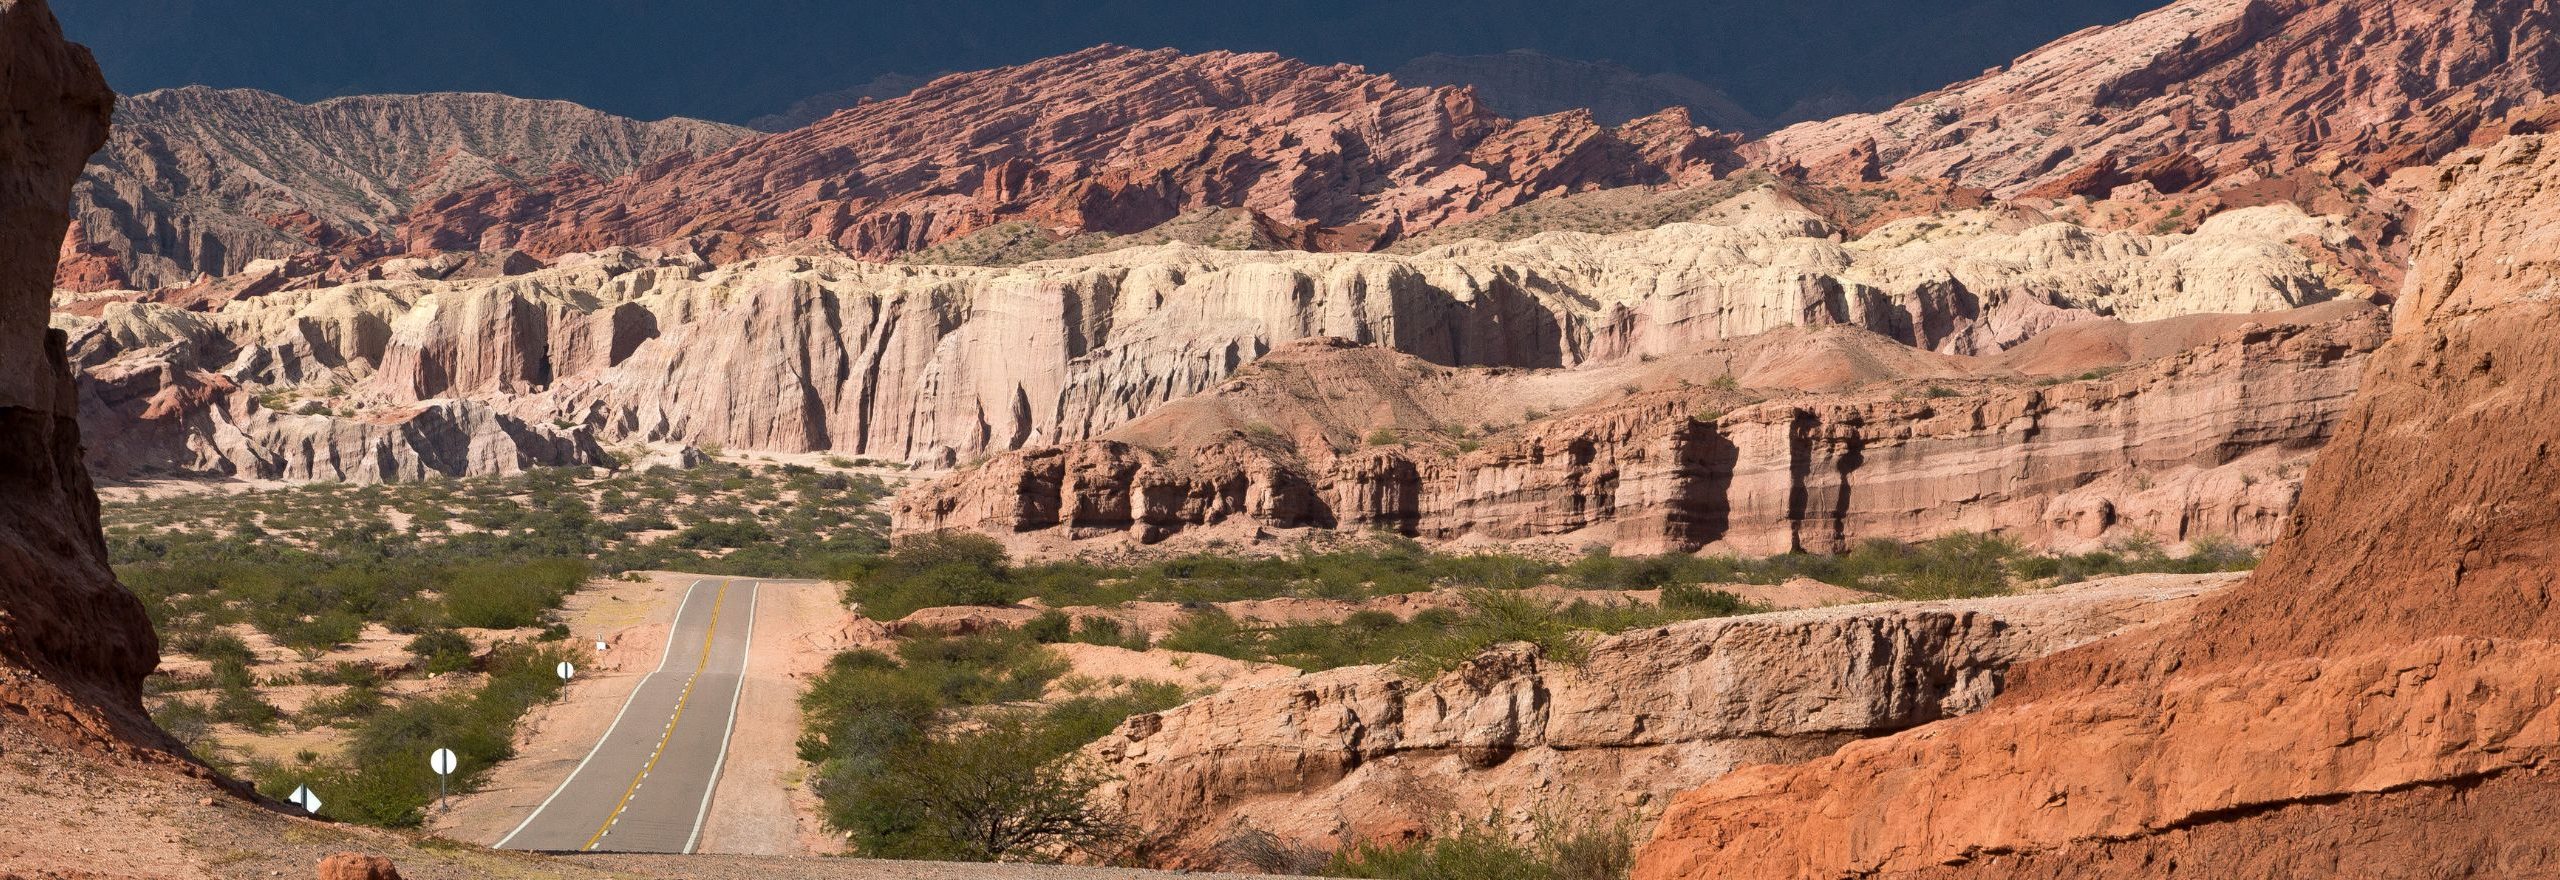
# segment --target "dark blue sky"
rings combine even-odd
[[[1349,61],[1384,70],[1431,51],[1465,54],[1528,48],[1585,60],[1613,60],[1647,72],[1676,72],[1722,87],[1755,112],[1774,113],[1805,96],[1840,90],[1863,96],[1914,92],[1967,77],[2078,27],[2125,19],[2166,0],[1485,0],[1469,3],[1408,0],[878,0],[827,3],[750,0],[56,0],[56,10],[72,37],[93,47],[117,89],[132,91],[192,83],[263,88],[302,100],[355,93],[476,90],[572,100],[645,119],[679,114],[734,121],[779,109],[802,97],[868,81],[879,74],[972,69],[1018,62],[1104,42],[1188,49],[1273,50],[1318,62]]]

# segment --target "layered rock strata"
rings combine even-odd
[[[1977,379],[1845,393],[1820,384],[1765,402],[1695,389],[1651,391],[1570,412],[1461,446],[1428,433],[1465,417],[1508,418],[1497,399],[1528,407],[1546,393],[1537,377],[1492,375],[1465,380],[1418,365],[1374,364],[1382,355],[1334,341],[1287,349],[1241,379],[1085,442],[1015,452],[900,496],[896,524],[904,531],[967,529],[1007,535],[1056,551],[1087,541],[1154,543],[1191,532],[1222,539],[1262,537],[1277,530],[1389,530],[1435,542],[1600,545],[1631,553],[1707,550],[1755,554],[1844,552],[1863,539],[1921,540],[1961,529],[2009,534],[2036,546],[2079,549],[2134,535],[2175,542],[2214,537],[2261,545],[2278,536],[2294,507],[2302,463],[2333,433],[2368,353],[2385,335],[2380,310],[2343,304],[2237,325],[2211,341],[2107,376],[2047,385],[1978,379],[2008,368],[1912,353],[1891,374]],[[1702,352],[1730,376],[1773,384],[1814,372],[1819,361],[1872,362],[1891,356],[1890,342],[1845,330],[1773,335],[1734,350]],[[1325,398],[1372,402],[1352,424],[1405,424],[1393,443],[1324,433],[1343,416],[1301,413],[1297,402]]]
[[[2296,521],[2247,585],[2209,601],[2188,624],[2095,644],[2020,668],[2017,687],[1975,716],[1865,743],[1802,765],[1745,769],[1678,798],[1640,858],[1637,877],[2148,877],[2187,871],[2218,876],[2536,876],[2552,872],[2560,826],[2543,820],[2560,785],[2548,769],[2560,746],[2560,624],[2552,571],[2560,567],[2559,474],[2548,447],[2559,420],[2560,304],[2551,297],[2560,253],[2534,220],[2560,215],[2560,142],[2518,136],[2445,166],[2445,200],[2422,235],[2392,339],[2371,357],[2361,393],[2312,469]]]
[[[1760,195],[1745,194],[1712,222],[1613,235],[1553,234],[1510,243],[1466,242],[1407,256],[1233,252],[1170,244],[1007,269],[880,265],[824,256],[776,257],[713,268],[694,255],[620,249],[565,259],[559,267],[500,278],[376,282],[266,293],[202,313],[157,303],[96,302],[97,320],[65,316],[79,364],[113,386],[90,395],[92,430],[116,438],[166,399],[183,430],[145,429],[149,447],[102,445],[101,469],[245,473],[240,457],[205,452],[237,444],[215,435],[250,419],[194,419],[184,405],[223,383],[294,410],[373,414],[445,400],[469,401],[534,432],[588,433],[606,442],[669,440],[750,450],[834,452],[945,465],[1020,447],[1093,438],[1169,402],[1212,388],[1280,342],[1334,335],[1450,366],[1570,368],[1674,354],[1712,342],[1790,327],[1858,326],[1909,346],[1959,353],[1999,350],[2056,325],[2110,313],[2136,320],[2192,312],[2269,312],[2367,292],[2304,244],[2343,232],[2285,207],[2232,212],[2190,235],[2103,233],[1988,214],[1899,223],[1845,244],[1817,217]],[[292,460],[280,472],[326,471]]]
[[[692,237],[719,261],[766,251],[782,241],[815,239],[864,257],[903,253],[1011,219],[1085,232],[1136,233],[1199,207],[1247,208],[1289,225],[1327,229],[1336,249],[1363,250],[1401,234],[1560,192],[1691,179],[1734,164],[1729,153],[1740,138],[1694,127],[1677,109],[1611,128],[1581,110],[1515,122],[1493,114],[1462,88],[1401,88],[1392,79],[1347,66],[1316,66],[1270,54],[1182,53],[1105,46],[1013,67],[941,77],[899,97],[854,106],[808,126],[695,160],[671,161],[619,177],[577,171],[523,184],[497,183],[435,200],[410,216],[406,235],[410,250],[520,249],[545,256]]]
[[[2430,163],[2515,112],[2560,91],[2560,26],[2548,4],[2524,0],[2184,0],[2124,22],[2067,36],[1978,78],[1908,100],[1892,109],[1794,126],[1751,146],[1755,158],[1813,164],[1864,151],[1889,175],[1948,179],[2010,195],[2040,188],[2044,194],[2106,195],[2099,185],[2149,181],[2166,193],[2226,177],[2235,182],[2287,171],[2327,155],[2342,158],[2371,180],[2394,168]]]
[[[1234,840],[1268,834],[1284,849],[1327,851],[1358,841],[1395,841],[1482,820],[1523,835],[1541,818],[1651,816],[1671,794],[1749,764],[1806,760],[1849,742],[1976,710],[2001,690],[2011,665],[2101,637],[2183,615],[2203,596],[2232,583],[2231,575],[2134,577],[2080,585],[2034,596],[1935,603],[1881,603],[1688,622],[1597,639],[1577,664],[1556,663],[1525,644],[1499,647],[1434,680],[1415,680],[1386,667],[1354,667],[1231,689],[1167,712],[1136,716],[1087,751],[1120,780],[1100,797],[1135,823],[1146,851],[1164,865],[1195,868],[1244,867]]]

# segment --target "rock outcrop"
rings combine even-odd
[[[825,450],[945,466],[1008,449],[1094,438],[1167,403],[1217,386],[1244,365],[1289,339],[1334,335],[1454,367],[1575,368],[1671,355],[1727,339],[1793,327],[1856,326],[1907,346],[1957,353],[1998,351],[2051,326],[2108,314],[2139,320],[2193,312],[2267,312],[2369,293],[2303,244],[2341,234],[2323,220],[2280,207],[2233,212],[2188,235],[2098,233],[2062,224],[2020,225],[1990,214],[1898,223],[1844,244],[1814,215],[1748,192],[1706,222],[1615,235],[1551,234],[1509,243],[1465,242],[1410,255],[1237,252],[1168,244],[1013,268],[883,265],[829,256],[774,257],[712,268],[695,256],[620,249],[563,259],[559,267],[507,277],[369,282],[315,290],[276,290],[200,313],[161,303],[95,302],[97,320],[65,316],[77,361],[101,382],[86,412],[100,436],[123,436],[135,420],[211,397],[225,384],[299,412],[373,414],[445,400],[474,401],[536,434],[587,432],[600,441],[663,440],[767,451]],[[254,426],[236,399],[222,418],[168,411],[150,446],[101,446],[97,466],[112,474],[146,468],[250,473],[223,432]],[[299,444],[250,436],[248,447]],[[288,462],[283,473],[329,471]]]
[[[684,118],[642,123],[563,102],[478,94],[356,96],[303,104],[256,90],[188,87],[146,93],[120,102],[108,146],[93,158],[75,193],[73,230],[58,283],[67,289],[152,288],[238,273],[254,261],[329,253],[365,258],[388,250],[391,226],[408,211],[452,192],[496,180],[532,178],[571,168],[602,176],[619,175],[669,158],[713,153],[752,134],[745,129]]]
[[[1597,639],[1579,664],[1559,664],[1526,645],[1501,646],[1433,680],[1415,680],[1386,667],[1355,667],[1235,688],[1166,712],[1136,716],[1087,751],[1120,780],[1100,797],[1134,821],[1145,850],[1166,867],[1243,867],[1227,841],[1259,832],[1288,848],[1328,851],[1355,841],[1390,841],[1432,832],[1452,822],[1492,820],[1519,833],[1543,817],[1653,816],[1670,795],[1748,764],[1806,760],[1850,742],[1973,711],[1999,693],[2013,664],[2132,628],[2180,617],[2234,575],[2121,577],[2023,597],[1931,603],[1881,603],[1688,622]]]
[[[1801,765],[1744,769],[1678,798],[1641,856],[1637,877],[2148,877],[2191,872],[2216,876],[2540,876],[2553,872],[2560,827],[2543,820],[2560,787],[2550,768],[2560,742],[2560,614],[2553,572],[2560,569],[2560,475],[2549,449],[2560,422],[2560,302],[2553,295],[2560,250],[2539,221],[2560,216],[2560,143],[2528,135],[2445,164],[2446,195],[2420,239],[2392,339],[2371,357],[2360,394],[2308,476],[2296,521],[2248,584],[2207,602],[2189,623],[2098,643],[2020,668],[2017,687],[1977,715],[1870,742]]]
[[[2191,187],[2200,174],[2239,181],[2286,172],[2326,155],[2342,158],[2372,181],[2393,168],[2430,163],[2509,115],[2560,91],[2560,29],[2548,4],[2530,0],[2183,0],[2126,22],[2068,36],[1973,80],[1911,99],[1890,110],[1792,126],[1749,148],[1761,160],[1809,165],[1864,148],[1877,150],[1886,173],[1904,177],[1943,178],[2013,196],[2026,191],[2104,196],[2102,186],[2163,177]]]
[[[900,97],[855,106],[809,126],[698,159],[669,161],[618,177],[579,171],[525,183],[499,182],[434,200],[411,215],[406,232],[408,250],[521,249],[541,257],[690,238],[718,261],[769,251],[785,241],[815,239],[860,256],[896,255],[1012,219],[1076,231],[1131,233],[1205,206],[1248,208],[1288,225],[1331,229],[1337,249],[1362,250],[1416,229],[1489,213],[1548,194],[1689,179],[1729,166],[1736,137],[1693,127],[1678,110],[1611,129],[1581,111],[1516,121],[1496,116],[1465,90],[1406,88],[1352,66],[1313,66],[1271,54],[1184,53],[1105,46],[1013,67],[941,77]]]
[[[0,727],[89,755],[161,761],[183,752],[150,722],[141,704],[141,683],[157,664],[158,643],[140,602],[117,583],[107,564],[94,492],[82,460],[77,408],[63,337],[46,322],[54,263],[70,219],[67,210],[82,161],[105,140],[114,98],[86,50],[66,42],[43,0],[0,0],[0,145],[0,270],[0,664]]]
[[[2000,361],[1927,355],[1858,330],[1771,333],[1736,345],[1709,345],[1657,366],[1666,374],[1735,376],[1736,391],[1666,387],[1661,374],[1626,370],[1578,384],[1608,400],[1462,444],[1436,433],[1480,419],[1506,422],[1535,407],[1582,402],[1547,375],[1439,369],[1335,340],[1284,348],[1219,389],[1168,406],[1088,442],[1017,451],[900,496],[896,522],[901,530],[969,529],[1003,535],[1037,550],[1066,552],[1084,541],[1154,543],[1183,535],[1245,540],[1285,530],[1393,531],[1438,543],[1604,545],[1625,553],[1708,550],[1753,554],[1844,552],[1863,539],[1921,540],[1961,529],[2009,534],[2036,546],[2080,549],[2135,534],[2174,542],[2214,537],[2261,545],[2276,539],[2293,509],[2303,462],[2333,432],[2368,353],[2386,333],[2379,309],[2342,303],[2244,322],[2230,319],[2196,346],[2141,362],[2118,349],[2104,366],[2136,362],[2129,370],[2057,384],[2032,384]],[[2017,353],[2030,366],[2060,356],[2054,349],[2105,334],[2070,326]],[[1904,382],[1854,392],[1861,365]],[[2094,364],[2066,359],[2045,364],[2078,372]]]

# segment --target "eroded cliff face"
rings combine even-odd
[[[1678,798],[1641,857],[1637,877],[2234,876],[2538,876],[2554,870],[2560,827],[2543,820],[2560,785],[2547,768],[2560,747],[2560,610],[2552,600],[2560,556],[2560,472],[2549,451],[2559,412],[2560,303],[2551,296],[2560,252],[2535,220],[2560,216],[2560,143],[2518,136],[2444,165],[2445,199],[2422,238],[2392,339],[2370,358],[2362,391],[2308,477],[2296,522],[2249,583],[2206,604],[2189,624],[2096,644],[2021,668],[2015,690],[1978,715],[1867,743],[1803,765],[1745,769]]]
[[[2141,319],[2193,312],[2268,312],[2369,292],[2322,257],[2316,242],[2343,231],[2286,207],[2234,212],[2187,236],[2105,233],[1987,213],[1897,224],[1845,244],[1819,219],[1762,191],[1737,198],[1720,220],[1616,235],[1552,234],[1510,243],[1466,242],[1411,255],[1236,252],[1167,244],[1009,269],[871,264],[828,256],[776,257],[712,268],[693,253],[619,249],[568,258],[558,267],[511,277],[368,282],[324,289],[270,291],[200,313],[157,303],[99,303],[96,321],[67,316],[77,361],[97,379],[88,398],[92,430],[119,441],[101,447],[97,465],[110,473],[347,473],[295,453],[241,453],[306,446],[277,432],[344,436],[344,428],[263,418],[246,401],[259,395],[285,410],[384,421],[392,412],[457,399],[514,428],[518,461],[579,462],[596,441],[663,440],[772,451],[822,450],[943,465],[1026,446],[1093,438],[1173,401],[1210,389],[1279,343],[1317,335],[1352,339],[1448,366],[1570,368],[1660,356],[1782,328],[1857,326],[1909,347],[1956,353],[1997,351],[2056,325],[2106,314]],[[401,445],[327,443],[342,458]]]
[[[67,225],[71,188],[85,157],[104,141],[114,99],[86,50],[66,42],[43,0],[0,0],[0,280],[0,500],[0,639],[0,726],[91,754],[166,760],[177,748],[149,722],[140,702],[142,680],[157,665],[158,643],[138,601],[117,583],[108,568],[95,497],[83,462],[74,393],[61,335],[48,329],[46,317],[55,260]]]
[[[391,251],[393,224],[413,207],[489,181],[538,177],[573,168],[604,176],[619,175],[664,159],[713,153],[752,134],[745,129],[686,118],[641,123],[564,102],[462,93],[344,97],[307,105],[255,90],[190,87],[148,92],[120,102],[107,148],[93,157],[75,192],[73,226],[58,283],[69,290],[148,289],[238,273],[256,261],[334,254],[360,259]]]
[[[1951,179],[2007,196],[2042,188],[2046,194],[2106,194],[2113,186],[2141,182],[2166,193],[2281,174],[2327,155],[2343,159],[2370,180],[2394,168],[2431,163],[2511,115],[2560,91],[2560,30],[2548,3],[2522,0],[2184,0],[2128,21],[2067,36],[1979,78],[1912,99],[1890,110],[1794,126],[1751,146],[1753,156],[1813,165],[1862,151],[1893,176]]]
[[[1260,832],[1288,848],[1318,851],[1425,835],[1454,821],[1486,821],[1522,833],[1542,817],[1655,815],[1669,795],[1749,764],[1799,761],[1829,753],[1844,743],[1974,711],[2000,691],[2012,664],[2125,630],[2179,617],[2235,576],[2131,576],[2032,596],[1936,603],[1882,603],[1688,622],[1598,639],[1579,664],[1558,664],[1525,645],[1503,646],[1431,681],[1411,679],[1385,667],[1355,667],[1237,688],[1169,711],[1134,717],[1087,751],[1120,779],[1100,797],[1135,822],[1144,847],[1161,866],[1247,868],[1231,841]]]
[[[1844,552],[1864,539],[1922,540],[1960,529],[2004,533],[2038,546],[2078,549],[2135,533],[2173,542],[2216,537],[2260,545],[2275,540],[2293,511],[2302,465],[2335,428],[2368,352],[2385,336],[2383,313],[2368,305],[2342,303],[2244,321],[2230,317],[2195,345],[2100,378],[2037,385],[2002,360],[1932,356],[1855,329],[1782,332],[1700,349],[1652,367],[1620,368],[1570,386],[1547,374],[1443,370],[1337,340],[1286,347],[1218,389],[1159,410],[1092,441],[1014,452],[900,496],[896,522],[901,530],[971,529],[1006,536],[1039,551],[1068,552],[1082,543],[1274,537],[1280,530],[1392,531],[1443,544],[1543,542],[1570,548],[1599,544],[1627,553],[1709,550],[1755,554]],[[1436,434],[1480,420],[1502,424],[1548,405],[1570,410],[1476,442]],[[2028,366],[2100,333],[2075,326],[2015,355]],[[1729,390],[1687,384],[1696,375],[1737,377]],[[1881,378],[1891,387],[1845,388]]]

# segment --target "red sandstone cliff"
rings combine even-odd
[[[1482,215],[1541,196],[1596,187],[1663,182],[1712,170],[1738,139],[1692,127],[1677,110],[1610,129],[1580,111],[1512,122],[1486,110],[1463,88],[1416,89],[1348,66],[1315,66],[1270,54],[1184,53],[1105,46],[1013,67],[942,77],[902,97],[852,107],[802,129],[745,143],[712,156],[669,160],[614,179],[574,171],[524,185],[498,183],[438,199],[409,218],[409,250],[521,249],[542,256],[693,237],[722,259],[763,251],[783,241],[815,238],[864,257],[902,253],[1015,218],[1078,231],[1138,232],[1199,207],[1243,207],[1291,225],[1335,230],[1343,248],[1356,249],[1446,221]]]
[[[2551,813],[2560,785],[2549,764],[2560,752],[2560,525],[2560,475],[2550,445],[2560,426],[2559,243],[2538,231],[2560,213],[2560,142],[2519,136],[2445,166],[2447,194],[2422,238],[2392,339],[2371,357],[2362,391],[2308,477],[2295,525],[2248,584],[2207,604],[2191,624],[2067,652],[2019,671],[2020,686],[1979,715],[1849,747],[1807,764],[1745,769],[1679,798],[1640,857],[1642,880],[1713,877],[2546,876],[2560,869],[2560,825]]]

